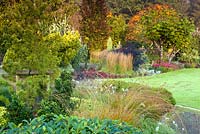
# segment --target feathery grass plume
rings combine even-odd
[[[106,58],[106,68],[107,68],[109,72],[116,73],[125,73],[133,69],[132,65],[133,57],[131,54],[126,55],[122,53],[109,52]]]
[[[132,89],[127,92],[123,92],[123,93],[111,91],[110,93],[106,92],[106,93],[99,92],[90,90],[88,93],[88,98],[87,98],[83,101],[82,102],[78,110],[76,110],[73,114],[81,117],[90,118],[97,117],[101,119],[105,119],[107,118],[127,122],[134,125],[134,126],[138,126],[141,124],[138,124],[140,119],[142,118],[146,118],[151,117],[149,118],[159,119],[165,114],[171,110],[172,110],[173,106],[168,102],[158,93],[153,92],[147,89],[145,90],[136,89]]]

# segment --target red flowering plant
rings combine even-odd
[[[167,72],[176,70],[180,68],[177,64],[175,64],[167,62],[162,61],[160,62],[157,61],[153,63],[152,66],[155,70],[163,72]]]

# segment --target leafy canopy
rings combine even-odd
[[[179,49],[184,49],[190,47],[192,38],[192,33],[194,30],[194,26],[192,22],[178,14],[175,10],[171,8],[166,5],[161,5],[155,4],[157,5],[151,6],[141,11],[130,19],[128,26],[129,24],[129,31],[127,35],[127,40],[134,40],[147,43],[148,44],[153,44],[155,49],[157,49],[160,53],[160,57],[162,60],[163,52],[167,52],[167,57],[170,62],[175,55],[175,54],[181,50]]]

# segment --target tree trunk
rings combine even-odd
[[[163,46],[160,46],[160,62],[164,61],[163,60]]]

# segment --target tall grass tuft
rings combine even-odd
[[[101,93],[94,91],[95,92],[90,91],[88,99],[84,100],[81,104],[79,109],[73,113],[75,114],[75,115],[87,118],[99,117],[97,118],[103,119],[110,118],[108,119],[120,120],[134,125],[135,126],[139,126],[139,120],[142,118],[147,118],[147,117],[151,118],[158,119],[163,115],[171,110],[173,106],[160,97],[158,94],[146,92],[144,91],[141,92],[136,90],[131,90],[125,93],[117,93],[111,92],[110,94],[106,93]]]
[[[130,54],[127,55],[122,53],[111,52],[104,50],[105,51],[97,52],[92,52],[91,55],[91,62],[96,63],[100,63],[104,69],[104,70],[109,72],[111,73],[124,74],[124,73],[132,71],[133,67],[133,63],[132,65],[133,60],[133,56]]]

